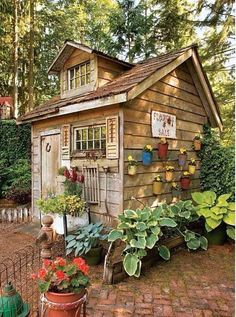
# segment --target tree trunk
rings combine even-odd
[[[17,118],[18,114],[18,49],[19,45],[18,36],[18,0],[14,0],[13,2],[14,8],[14,17],[13,24],[14,22],[13,29],[14,27],[13,44],[13,102],[14,100],[13,107],[13,113],[15,118]]]
[[[34,0],[30,0],[30,29],[29,56],[29,63],[28,86],[29,98],[29,102],[28,107],[29,111],[33,109],[34,105]]]

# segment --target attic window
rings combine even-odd
[[[68,70],[68,84],[69,90],[75,89],[79,87],[84,86],[90,83],[91,70],[90,65],[90,61],[87,61],[87,62],[80,64]]]

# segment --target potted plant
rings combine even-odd
[[[181,188],[184,190],[185,190],[189,189],[190,183],[191,182],[190,178],[191,174],[187,171],[184,171],[180,179]]]
[[[151,145],[145,145],[145,147],[143,149],[142,155],[142,159],[143,165],[147,166],[151,164],[152,162],[153,153],[153,149]]]
[[[181,193],[181,189],[179,185],[177,184],[179,183],[173,182],[171,184],[171,188],[172,196],[175,197],[179,197]]]
[[[160,175],[158,175],[154,178],[153,185],[153,194],[156,195],[161,194],[162,192],[163,185],[162,178]]]
[[[167,138],[162,137],[164,138],[161,138],[160,143],[158,143],[158,157],[161,159],[165,159],[167,158],[168,150],[168,143],[166,139]]]
[[[38,282],[39,291],[44,294],[42,300],[47,317],[69,317],[80,316],[81,306],[85,300],[84,295],[89,284],[89,280],[88,276],[89,268],[84,259],[78,257],[71,261],[61,258],[57,258],[53,261],[49,260],[43,260],[43,267],[35,274],[31,275],[32,279]]]
[[[226,233],[231,239],[235,240],[235,203],[231,202],[228,202],[228,200],[231,196],[231,194],[224,194],[217,197],[214,191],[207,191],[203,192],[196,192],[191,194],[193,200],[196,204],[196,208],[197,214],[205,219],[205,234],[210,244],[216,244],[220,245],[224,243],[226,238]]]
[[[86,259],[87,263],[90,265],[94,265],[99,264],[101,260],[102,248],[100,241],[106,239],[107,235],[101,233],[104,229],[102,223],[98,223],[94,224],[92,223],[82,227],[78,229],[75,233],[70,235],[66,237],[67,244],[66,249],[66,253],[67,255],[74,252],[75,256],[79,255]]]
[[[201,142],[201,137],[198,133],[197,136],[196,134],[193,140],[193,146],[195,151],[199,151],[201,150],[202,140]]]
[[[165,178],[167,182],[171,182],[173,180],[174,176],[174,172],[175,168],[173,166],[169,165],[166,166]]]
[[[135,160],[133,158],[130,154],[128,157],[128,175],[136,175],[137,171],[137,168],[138,162]]]
[[[194,173],[195,175],[196,167],[196,160],[193,158],[191,158],[189,164],[188,165],[188,169],[189,173],[193,175]]]
[[[76,226],[87,223],[87,214],[85,212],[85,208],[86,204],[84,200],[79,197],[75,195],[68,195],[62,194],[60,195],[50,195],[45,199],[39,199],[36,203],[39,208],[43,213],[48,214],[52,214],[54,219],[53,226],[58,234],[66,234],[67,229],[66,222],[69,230],[71,230]],[[84,214],[86,217],[83,217]],[[65,220],[66,217],[66,221]]]
[[[180,167],[182,167],[186,164],[187,156],[187,150],[184,148],[180,148],[179,152],[180,152],[178,156],[178,163]]]

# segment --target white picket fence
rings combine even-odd
[[[0,211],[0,222],[11,223],[28,223],[32,221],[32,212],[31,208],[27,207],[18,207],[14,208],[1,208]]]

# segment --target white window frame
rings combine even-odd
[[[106,135],[106,125],[105,123],[103,124],[88,126],[78,127],[74,127],[73,132],[73,141],[74,139],[73,146],[73,150],[76,152],[80,151],[84,152],[89,151],[104,151],[104,155],[106,151],[106,146],[107,140]],[[77,140],[76,137],[77,131],[81,131],[83,130],[87,130],[87,135],[86,140]],[[86,142],[86,149],[81,148],[77,148],[77,143],[81,143],[80,144],[83,142]],[[99,139],[95,139],[95,135],[94,131],[96,128],[100,128],[99,135]],[[91,139],[88,138],[88,133],[89,129],[93,129],[93,138]],[[103,139],[102,137],[102,127],[104,127],[105,129],[105,135]],[[91,148],[88,147],[88,142],[91,141],[93,142],[93,147]],[[99,148],[95,148],[94,143],[95,145],[95,141],[99,141]],[[104,141],[105,139],[105,146],[103,149],[102,146],[102,141]]]
[[[91,82],[91,64],[90,60],[89,60],[82,63],[67,69],[67,88],[69,91],[72,90],[89,85]],[[72,88],[71,83],[71,71],[73,71],[74,77],[74,85]],[[85,82],[82,86],[81,84],[81,80],[82,76],[84,76],[85,80]],[[81,73],[82,66],[85,66],[85,72],[83,75],[82,72]],[[79,76],[76,76],[76,72],[77,68],[79,71]],[[87,71],[87,65],[89,65],[89,71]],[[76,85],[76,83],[77,82],[80,84]],[[86,79],[89,78],[89,80]],[[78,81],[75,80],[78,79]]]

